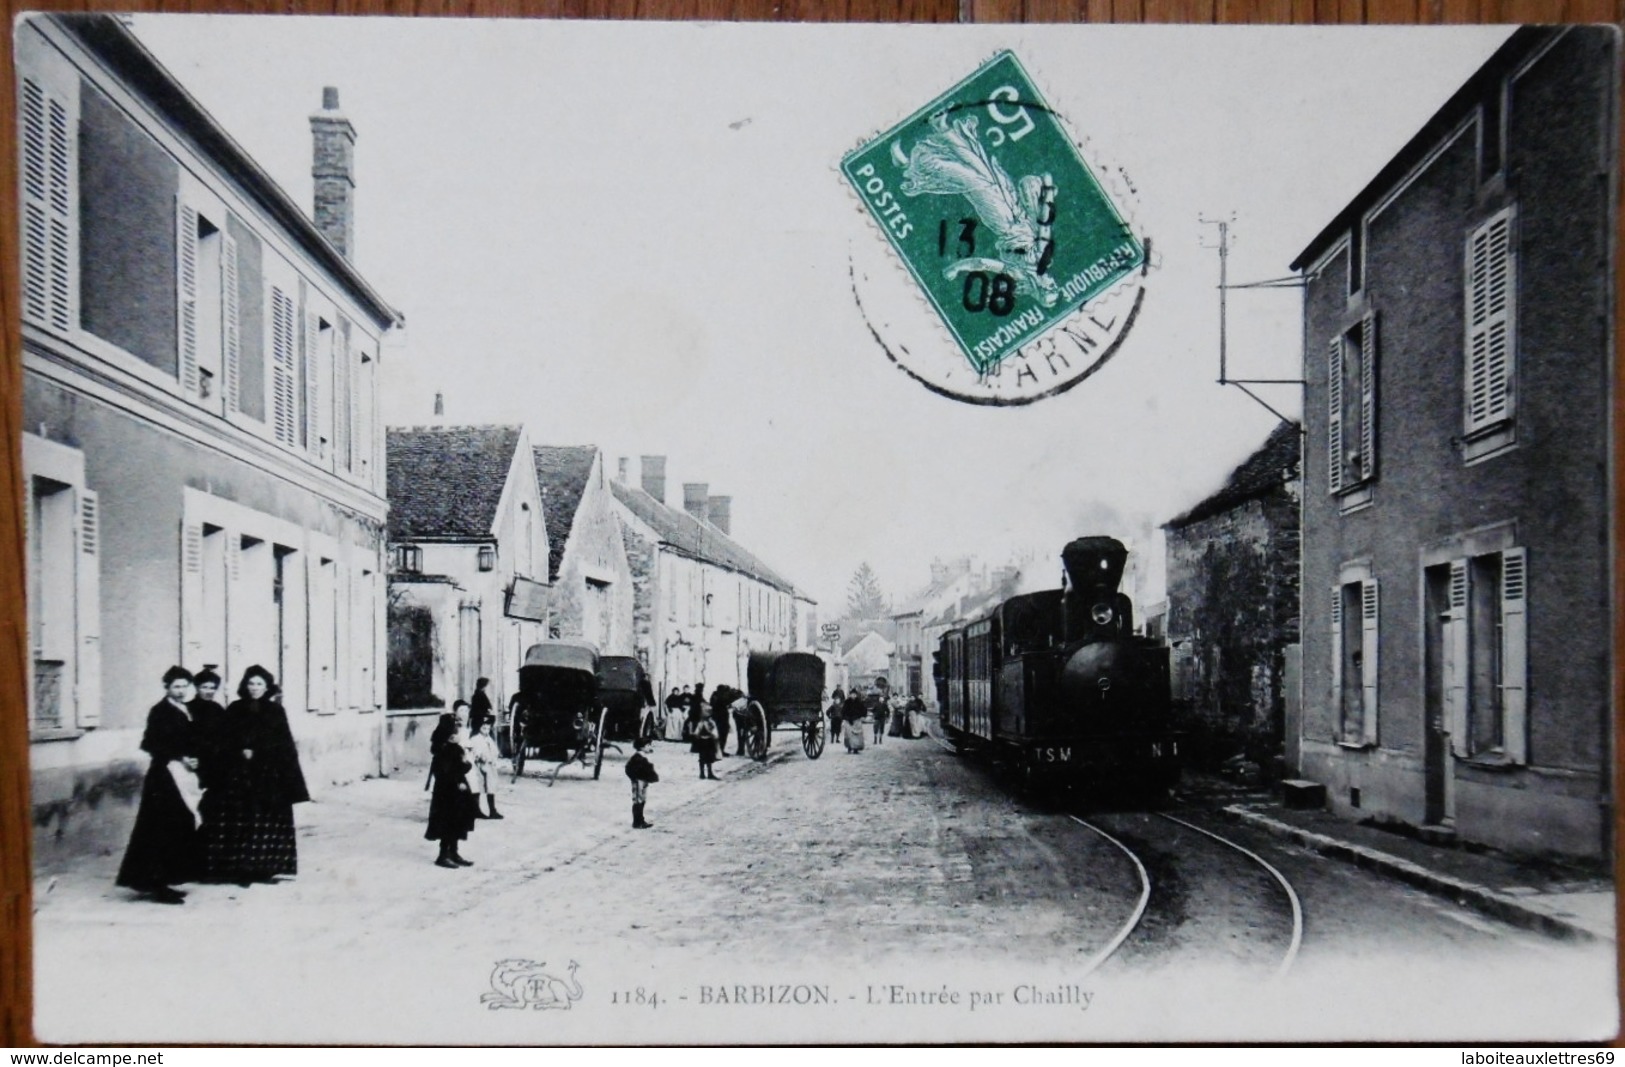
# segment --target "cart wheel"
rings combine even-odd
[[[819,758],[824,750],[825,742],[822,717],[821,713],[816,720],[805,724],[803,731],[803,742],[804,752],[811,761]]]
[[[748,706],[748,710],[754,720],[752,727],[752,742],[750,752],[752,758],[758,761],[765,761],[771,740],[765,711],[758,701],[752,700]]]
[[[608,707],[601,709],[596,739],[593,776],[596,781],[600,778],[606,743],[605,731],[607,724]]]

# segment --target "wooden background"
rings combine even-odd
[[[256,0],[132,0],[126,3],[75,2],[23,4],[6,0],[5,47],[0,52],[0,116],[4,116],[0,165],[0,323],[4,323],[5,359],[0,368],[0,481],[0,777],[0,1047],[32,1045],[30,990],[31,844],[25,675],[28,648],[24,605],[21,458],[21,389],[15,137],[11,29],[15,14],[24,9],[356,15],[955,23],[1035,22],[1334,23],[1566,22],[1625,22],[1625,0]],[[1625,405],[1617,388],[1614,397],[1614,515],[1621,515],[1619,427],[1625,426]],[[1625,705],[1625,689],[1619,670],[1620,607],[1625,586],[1615,568],[1615,710]],[[1625,748],[1615,728],[1616,767]]]

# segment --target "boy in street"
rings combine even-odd
[[[626,764],[625,773],[631,781],[633,828],[651,828],[652,824],[644,819],[644,809],[649,785],[659,780],[654,767],[646,753],[652,742],[650,738],[640,737],[635,742],[635,752]]]

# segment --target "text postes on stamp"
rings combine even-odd
[[[1079,313],[1146,265],[1147,243],[1137,236],[1013,53],[1005,51],[905,120],[847,154],[840,167],[969,364],[955,358],[958,372],[944,366],[904,366],[929,386],[975,402],[1020,403],[1057,392],[1085,376],[1098,362],[1059,354],[1072,374],[1031,374],[1032,346],[1069,320],[1080,320],[1083,351],[1110,347],[1123,330],[1101,330],[1103,325],[1130,321],[1139,301],[1092,322]],[[1000,366],[1025,348],[1027,376]],[[1045,364],[1056,368],[1056,356],[1045,353]]]

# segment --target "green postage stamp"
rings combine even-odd
[[[981,380],[998,373],[1005,360],[1077,314],[1084,306],[1145,266],[1147,251],[1013,53],[1003,50],[965,79],[897,125],[851,151],[840,167]]]

